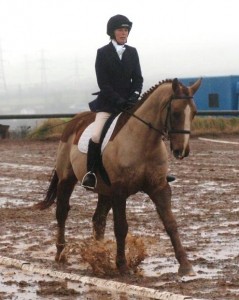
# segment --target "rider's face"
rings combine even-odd
[[[119,28],[114,31],[115,39],[118,44],[122,44],[122,45],[126,43],[127,41],[128,35],[129,33],[128,28],[121,27],[123,28]]]

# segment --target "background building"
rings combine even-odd
[[[198,110],[239,110],[239,76],[236,75],[232,76],[225,76],[207,77],[203,77],[202,84],[197,92],[194,97]],[[195,82],[199,78],[195,78],[181,78],[180,81],[184,84],[188,86]]]

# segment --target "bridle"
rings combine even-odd
[[[138,116],[128,110],[124,109],[123,108],[123,112],[125,112],[131,116],[137,119],[149,127],[149,128],[154,130],[161,134],[165,139],[169,139],[169,135],[172,134],[190,134],[191,132],[190,130],[186,130],[180,129],[182,130],[174,129],[172,127],[172,118],[171,109],[172,101],[181,100],[186,100],[193,99],[193,96],[185,96],[187,95],[180,96],[172,95],[169,100],[167,107],[167,112],[165,121],[164,128],[163,130],[159,129],[152,125],[152,123],[144,120]],[[168,123],[171,129],[169,131],[168,127]]]
[[[189,100],[194,98],[191,96],[185,96],[187,95],[181,96],[174,96],[174,95],[170,98],[169,103],[169,104],[167,108],[167,113],[165,122],[164,131],[168,134],[166,135],[173,134],[190,134],[191,132],[190,130],[186,130],[182,129],[181,130],[175,129],[172,128],[172,120],[171,107],[172,101],[181,100]],[[170,124],[170,130],[168,130],[168,128],[167,124]]]

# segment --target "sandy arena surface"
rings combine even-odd
[[[42,200],[54,165],[58,142],[48,141],[43,142],[0,140],[0,255],[30,262],[52,270],[102,278],[155,289],[198,298],[231,300],[239,299],[239,137],[221,137],[220,139],[235,143],[216,143],[195,138],[191,140],[191,152],[189,157],[179,162],[170,156],[170,173],[176,175],[177,180],[171,184],[173,196],[172,201],[173,210],[177,220],[182,241],[197,274],[194,278],[179,278],[177,274],[178,265],[169,239],[150,199],[143,192],[128,198],[127,211],[130,237],[129,244],[135,252],[131,258],[137,260],[140,256],[148,254],[131,275],[122,277],[117,273],[111,260],[103,262],[104,251],[114,258],[115,244],[112,228],[112,213],[109,214],[104,245],[94,244],[92,237],[92,229],[91,220],[97,200],[96,195],[83,189],[77,185],[71,198],[71,207],[66,227],[67,246],[66,251],[68,262],[62,266],[54,262],[56,225],[54,204],[50,209],[43,211],[33,210],[32,205]],[[100,290],[94,286],[25,271],[17,268],[0,265],[0,299],[98,299],[103,300],[114,299],[127,300],[144,298],[105,290]],[[101,257],[104,266],[96,265],[95,257]],[[87,249],[88,260],[82,256],[82,250]]]

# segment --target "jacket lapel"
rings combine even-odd
[[[128,63],[130,60],[130,51],[128,47],[126,45],[125,47],[126,49],[125,50],[122,57],[122,63],[126,65],[128,65]]]
[[[111,41],[108,46],[109,46],[108,49],[109,55],[111,56],[112,60],[113,61],[114,61],[121,64],[121,61],[116,51],[116,50],[113,45]],[[123,55],[124,57],[124,54]]]

